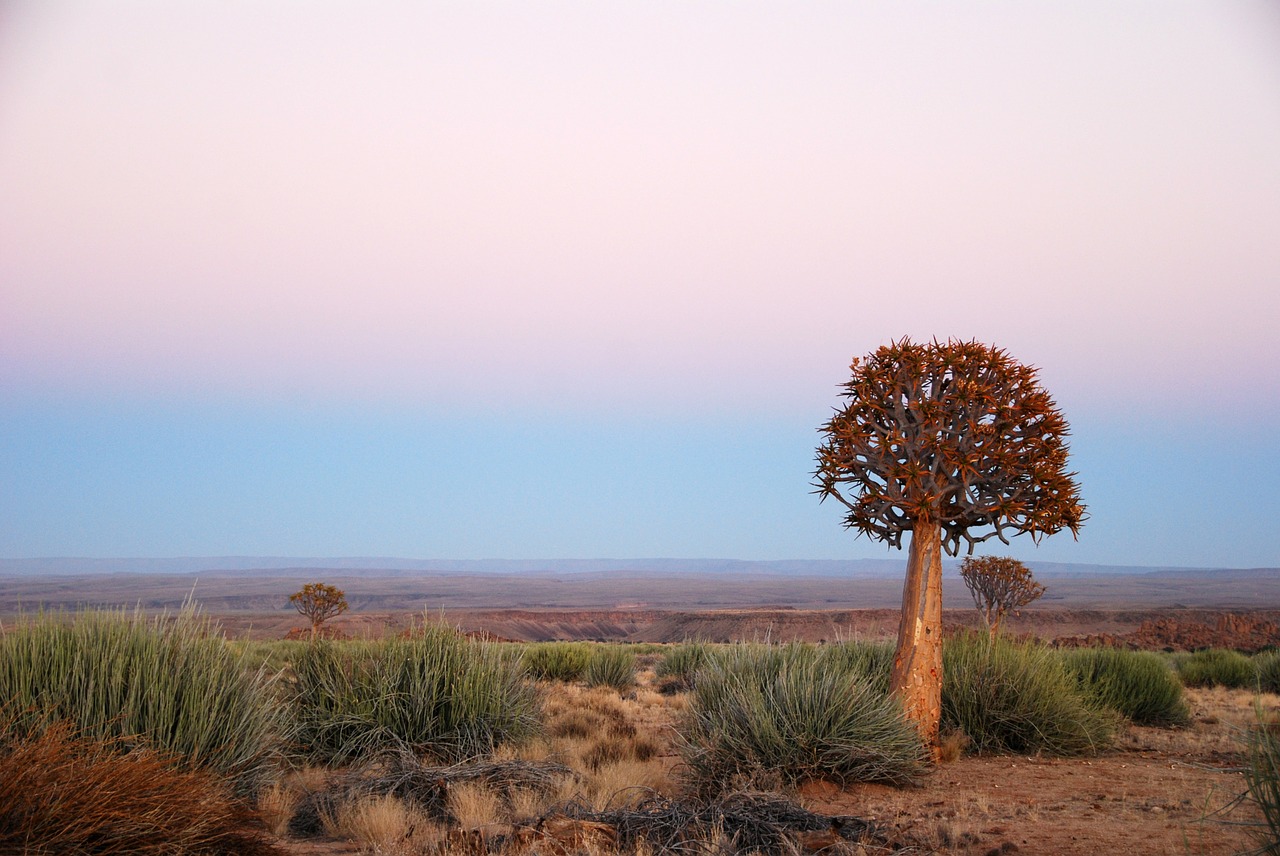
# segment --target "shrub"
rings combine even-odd
[[[629,648],[613,645],[600,645],[593,649],[583,676],[586,686],[608,686],[620,690],[624,690],[632,686],[635,680],[635,654]]]
[[[895,646],[893,642],[860,642],[855,641],[835,644],[820,649],[819,657],[833,667],[850,671],[860,680],[865,681],[881,693],[888,694]]]
[[[243,803],[233,798],[226,784],[206,770],[178,770],[168,759],[153,752],[131,751],[122,738],[76,738],[73,727],[66,721],[18,736],[0,751],[0,852],[38,856],[58,854],[219,854],[261,856],[283,853],[265,839],[258,817]]]
[[[535,643],[524,647],[521,657],[521,663],[526,672],[533,678],[545,680],[556,680],[569,682],[581,679],[591,657],[591,648],[587,643],[559,642]]]
[[[706,643],[698,642],[687,642],[670,649],[658,664],[655,670],[655,674],[663,691],[668,693],[686,691],[695,687],[697,671],[705,665],[710,656],[710,649]]]
[[[285,711],[274,698],[272,680],[213,632],[207,621],[189,606],[173,618],[148,619],[118,611],[86,611],[73,616],[44,615],[20,621],[0,639],[0,695],[15,713],[0,736],[0,743],[52,721],[68,720],[83,737],[103,739],[119,737],[181,758],[187,766],[206,768],[234,779],[242,793],[255,791],[270,776],[285,729]]]
[[[295,665],[297,679],[293,695],[301,749],[314,760],[340,762],[400,749],[426,753],[449,763],[487,754],[500,744],[521,742],[538,730],[539,697],[517,665],[492,644],[468,639],[445,627],[428,625],[406,637],[363,643],[318,642],[304,650]]]
[[[1117,717],[1086,696],[1054,652],[1040,645],[1018,644],[998,638],[994,640],[967,633],[950,639],[944,646],[943,726],[966,733],[975,752],[1042,753],[1064,755],[1094,752],[1109,744],[1114,734]]]
[[[1264,692],[1280,694],[1280,651],[1269,651],[1255,656],[1253,661],[1255,670],[1258,690]]]
[[[1280,723],[1268,719],[1259,707],[1257,724],[1248,734],[1248,764],[1244,770],[1247,784],[1246,796],[1259,810],[1263,820],[1258,824],[1259,851],[1253,851],[1268,854],[1280,854]]]
[[[791,784],[811,777],[842,781],[910,782],[921,771],[925,753],[914,727],[906,721],[898,704],[860,680],[851,672],[822,663],[813,648],[795,645],[777,647],[742,645],[721,652],[699,673],[691,704],[681,728],[684,755],[696,786],[712,793],[744,782],[766,782],[771,775]]]
[[[1211,649],[1196,652],[1178,661],[1179,674],[1185,686],[1202,687],[1222,686],[1229,688],[1242,688],[1254,686],[1255,672],[1253,664],[1248,657],[1236,651],[1227,649]]]
[[[1063,652],[1064,662],[1083,690],[1104,706],[1121,714],[1137,724],[1159,726],[1185,725],[1190,719],[1190,711],[1183,697],[1183,686],[1164,659],[1155,653],[1123,650],[1114,648],[1088,648]]]

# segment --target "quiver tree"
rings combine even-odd
[[[311,621],[311,635],[313,640],[318,636],[321,624],[325,621],[340,614],[348,609],[344,592],[336,587],[317,582],[304,585],[302,589],[288,597],[296,610]]]
[[[833,498],[846,507],[845,527],[901,550],[903,534],[911,533],[899,631],[890,687],[928,746],[937,747],[941,709],[941,550],[956,556],[962,541],[971,553],[974,545],[994,537],[1007,544],[1009,535],[1029,533],[1034,541],[1067,527],[1075,534],[1086,517],[1073,473],[1067,473],[1069,425],[1038,380],[1038,370],[1013,360],[1005,351],[976,342],[914,343],[906,338],[851,363],[852,378],[843,385],[845,405],[820,429],[826,440],[817,449],[816,491],[822,499]]]
[[[1041,597],[1046,587],[1035,580],[1030,569],[1017,559],[990,556],[974,558],[968,555],[961,564],[960,573],[984,621],[992,641],[998,635],[1001,622],[1008,612],[1018,610]]]

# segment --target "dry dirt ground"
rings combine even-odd
[[[1254,808],[1237,800],[1244,788],[1240,736],[1256,720],[1258,703],[1271,712],[1280,709],[1280,697],[1237,690],[1188,690],[1193,723],[1183,729],[1128,728],[1112,749],[1094,757],[1069,759],[1019,756],[966,757],[934,768],[917,788],[859,785],[841,788],[828,783],[809,783],[792,795],[805,808],[828,815],[851,815],[873,821],[887,839],[887,846],[853,851],[958,854],[1235,854],[1256,846],[1248,824],[1257,820]],[[649,739],[662,748],[646,768],[632,767],[645,785],[673,794],[679,791],[679,758],[672,745],[673,726],[685,699],[663,696],[644,687],[654,679],[650,670],[641,674],[641,689],[624,695],[610,690],[548,685],[552,718],[570,715],[575,705],[621,711],[636,728],[639,740]],[[338,836],[329,838],[281,841],[290,853],[305,856],[380,852],[409,854],[441,851],[424,842],[365,844]],[[561,743],[542,747],[541,751],[562,759],[584,751],[584,743]],[[599,854],[611,852],[597,848],[582,852]],[[621,786],[616,779],[604,788]]]
[[[1194,721],[1188,729],[1129,728],[1113,750],[1091,758],[969,757],[934,769],[920,789],[904,790],[866,784],[831,793],[811,792],[810,804],[825,813],[858,813],[896,829],[899,841],[943,853],[984,854],[1002,846],[1005,852],[1044,854],[1230,854],[1249,850],[1254,844],[1244,823],[1256,819],[1250,807],[1234,802],[1244,788],[1238,738],[1255,718],[1255,695],[1243,691],[1190,690]],[[1274,710],[1280,699],[1269,695],[1263,703]]]

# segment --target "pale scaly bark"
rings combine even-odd
[[[891,694],[898,698],[908,719],[915,724],[924,743],[936,756],[941,715],[942,661],[942,619],[941,536],[939,527],[920,521],[912,531],[903,596],[903,604],[890,684]]]

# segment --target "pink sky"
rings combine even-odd
[[[1251,402],[1242,417],[1253,428],[1280,415],[1275,371],[1280,360],[1280,13],[1264,2],[972,4],[506,3],[15,3],[0,8],[0,389],[46,396],[384,403],[464,413],[503,403],[553,414],[610,412],[824,414],[851,358],[901,335],[993,341],[1036,365],[1068,414],[1110,414],[1119,425],[1158,424]]]

